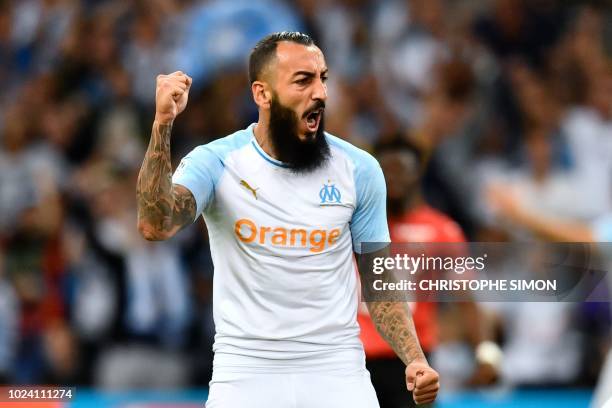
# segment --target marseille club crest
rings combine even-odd
[[[328,205],[341,204],[341,194],[339,190],[335,185],[328,181],[328,184],[323,184],[323,187],[319,190],[320,205]]]

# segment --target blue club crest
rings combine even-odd
[[[338,188],[333,184],[328,181],[329,184],[323,184],[323,186],[319,192],[319,196],[321,200],[320,204],[341,204],[341,194]]]

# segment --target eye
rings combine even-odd
[[[306,85],[310,80],[310,78],[309,77],[306,77],[299,79],[294,82],[298,84],[301,85]]]
[[[326,82],[328,79],[328,75],[325,75],[321,76],[321,78],[322,82]]]

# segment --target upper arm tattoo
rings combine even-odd
[[[196,202],[194,197],[190,190],[181,185],[173,184],[173,188],[174,204],[172,214],[172,224],[175,226],[185,226],[190,224],[194,221],[196,214]]]
[[[183,227],[193,222],[196,214],[196,202],[191,192],[186,187],[172,184],[172,171],[170,149],[170,137],[172,124],[165,125],[154,123],[150,142],[138,177],[137,188],[138,223],[145,223],[153,232],[161,237],[171,236]]]

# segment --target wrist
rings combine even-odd
[[[157,113],[156,114],[154,120],[155,123],[162,125],[172,125],[174,120],[174,118],[170,116]]]
[[[429,366],[429,364],[425,357],[420,357],[412,360],[408,365],[416,364]]]

